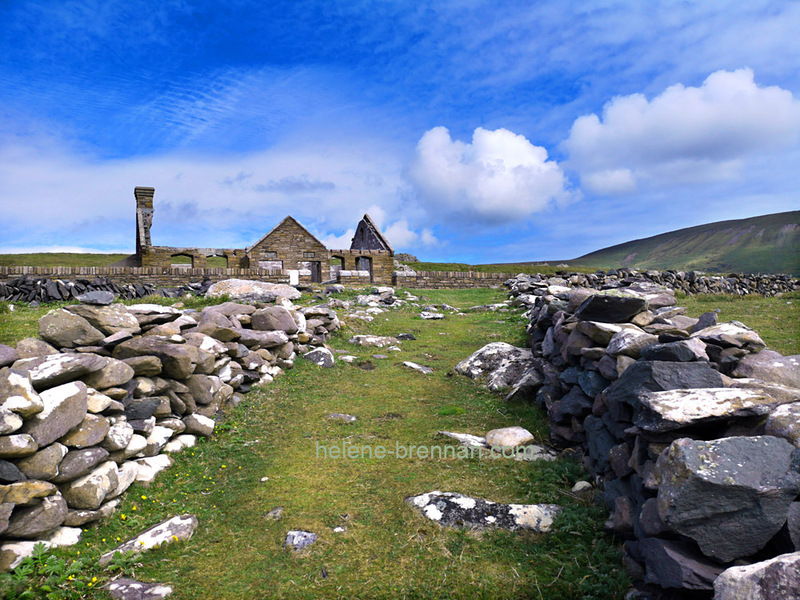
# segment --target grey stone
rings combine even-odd
[[[265,282],[234,279],[230,279],[214,283],[206,293],[206,297],[219,297],[225,295],[235,302],[274,302],[276,298],[286,298],[290,300],[298,300],[302,294],[294,287],[284,284],[277,284]]]
[[[239,340],[242,344],[249,348],[259,347],[267,349],[285,345],[288,341],[288,337],[286,333],[282,331],[255,331],[245,329],[241,331],[241,336]]]
[[[105,449],[98,447],[94,447],[85,449],[68,451],[58,466],[58,474],[50,479],[52,481],[59,484],[68,482],[83,476],[87,474],[98,465],[107,459],[110,454]]]
[[[431,367],[420,365],[414,362],[410,361],[403,361],[403,366],[410,369],[426,375],[429,375],[433,373],[433,369]]]
[[[98,564],[105,566],[110,563],[116,552],[125,553],[131,551],[139,553],[167,544],[173,543],[177,541],[185,541],[191,538],[198,524],[196,516],[189,514],[184,514],[164,521],[146,530],[134,538],[125,542],[113,550],[101,556]]]
[[[8,484],[26,480],[26,476],[22,473],[16,465],[12,462],[0,459],[0,484]]]
[[[493,448],[515,448],[526,445],[534,440],[534,436],[527,430],[518,426],[494,429],[486,433],[485,440],[488,445]]]
[[[16,459],[23,458],[32,455],[38,450],[38,446],[33,438],[27,434],[13,434],[0,436],[0,457],[5,459],[9,458]]]
[[[7,409],[0,406],[0,436],[9,434],[14,432],[21,428],[23,424],[23,420],[21,416]]]
[[[299,530],[288,531],[283,547],[288,547],[296,551],[300,551],[316,542],[318,538],[317,534],[311,532]]]
[[[800,491],[800,453],[784,440],[768,436],[722,438],[710,442],[696,441],[686,438],[674,441],[667,452],[660,457],[657,466],[659,515],[671,529],[694,540],[705,555],[725,562],[753,554],[763,548],[785,523],[790,505]]]
[[[356,421],[357,419],[355,416],[341,413],[331,413],[325,416],[331,420],[340,421],[346,423],[351,423]]]
[[[134,435],[134,431],[131,425],[125,421],[118,422],[111,426],[105,438],[102,442],[102,447],[111,452],[115,452],[126,448]]]
[[[22,359],[14,363],[12,370],[23,375],[29,376],[34,389],[39,391],[59,385],[82,377],[104,367],[106,363],[105,358],[90,354],[58,354],[34,358]]]
[[[115,295],[113,292],[102,290],[95,290],[78,295],[76,299],[80,302],[84,304],[103,306],[112,304],[115,299]]]
[[[292,315],[287,309],[282,306],[271,306],[255,311],[251,316],[251,326],[253,330],[268,331],[272,331],[276,330],[283,331],[290,335],[298,332],[298,327]]]
[[[735,377],[753,378],[794,388],[800,388],[800,355],[788,356],[783,356],[776,352],[766,349],[754,354],[749,354],[740,360],[732,374]]]
[[[722,572],[714,582],[714,600],[787,600],[800,598],[800,551],[789,554],[784,554],[764,561],[749,565],[731,567]]]
[[[118,483],[117,472],[117,464],[113,461],[108,461],[103,463],[88,474],[61,486],[62,493],[70,508],[94,510],[98,509],[109,493],[115,489]]]
[[[63,309],[57,309],[49,312],[39,320],[39,334],[42,339],[60,348],[74,348],[80,346],[97,345],[105,336],[102,332],[93,327],[87,320]]]
[[[61,494],[55,493],[44,498],[32,506],[15,509],[9,521],[9,525],[3,535],[10,538],[32,539],[53,531],[64,523],[67,512],[67,504]]]
[[[20,358],[16,350],[13,348],[4,344],[0,344],[0,368],[7,366],[11,364]]]
[[[64,525],[70,527],[80,527],[86,524],[106,518],[112,515],[121,502],[121,499],[113,499],[103,503],[98,510],[93,510],[69,509]]]
[[[784,439],[800,449],[800,401],[795,403],[785,404],[775,409],[769,416],[765,425],[764,433],[770,435]]]
[[[635,419],[635,424],[643,430],[658,432],[669,431],[699,424],[739,417],[764,415],[774,410],[781,402],[769,396],[754,390],[730,388],[702,388],[686,390],[673,390],[654,392],[645,391],[638,397],[642,407]]]
[[[552,530],[555,518],[561,510],[557,505],[549,504],[528,505],[512,504],[499,504],[488,500],[472,498],[458,493],[434,491],[417,496],[406,498],[406,502],[422,512],[425,517],[444,526],[475,528],[500,528],[514,531],[524,529],[545,533]]]
[[[129,365],[122,361],[112,358],[105,358],[105,366],[82,378],[87,385],[98,390],[113,387],[123,386],[134,377],[135,373],[134,369]]]
[[[335,362],[333,354],[327,348],[321,347],[313,350],[302,355],[303,359],[324,368],[330,368],[334,366]]]
[[[711,311],[701,314],[697,322],[692,329],[692,333],[696,332],[711,326],[717,325],[718,321],[718,311]]]
[[[752,352],[758,352],[765,348],[765,344],[758,333],[737,322],[732,322],[712,326],[697,331],[690,336],[694,338],[698,338],[707,343],[714,344],[723,348],[732,347],[745,348]]]
[[[54,443],[38,451],[32,455],[16,462],[17,466],[24,475],[30,479],[50,481],[54,479],[59,473],[59,465],[68,452],[67,447],[58,443]]]
[[[627,322],[636,314],[646,309],[647,301],[643,298],[610,292],[595,294],[587,298],[575,311],[574,316],[580,320],[613,323]]]
[[[241,336],[241,331],[234,326],[229,318],[219,311],[209,310],[206,308],[201,315],[198,325],[195,331],[209,336],[223,342],[228,342],[238,340]]]
[[[471,356],[457,364],[454,369],[456,373],[475,379],[486,378],[486,383],[490,390],[497,391],[512,387],[530,369],[534,367],[533,355],[530,349],[524,348],[518,348],[504,342],[493,342],[474,352]]]
[[[17,342],[16,349],[19,359],[32,358],[49,355],[59,354],[59,351],[51,345],[37,338],[25,338]]]
[[[606,350],[608,354],[616,356],[622,354],[636,359],[640,357],[641,351],[648,346],[658,343],[658,336],[652,335],[637,329],[623,329],[612,337]]]
[[[139,356],[156,356],[161,360],[163,372],[166,376],[181,380],[187,378],[195,370],[188,350],[181,344],[171,343],[155,337],[142,337],[130,340],[115,347],[113,353],[115,358],[123,359]]]
[[[709,360],[705,350],[705,343],[698,338],[694,338],[689,340],[683,340],[660,344],[655,344],[642,349],[641,356],[644,360],[653,360],[677,362],[685,362],[701,360]]]
[[[88,413],[80,424],[74,428],[68,433],[60,438],[59,442],[71,448],[84,448],[96,445],[103,441],[109,431],[110,425],[107,419],[100,415]]]
[[[214,429],[215,423],[213,419],[197,414],[192,414],[183,418],[183,421],[186,426],[185,433],[196,435],[207,437],[212,435]]]
[[[88,403],[86,385],[82,382],[71,382],[45,391],[40,394],[44,409],[27,420],[20,431],[31,435],[39,447],[43,447],[57,440],[82,422],[87,413]]]
[[[638,543],[646,565],[646,574],[645,581],[666,588],[693,590],[708,590],[712,589],[714,581],[724,568],[697,553],[686,543],[655,538],[644,538]]]
[[[393,337],[369,335],[356,335],[348,339],[349,343],[365,347],[378,347],[380,348],[397,344],[398,340]]]
[[[107,584],[105,587],[112,598],[116,600],[161,600],[171,595],[173,590],[171,586],[155,583],[147,583],[125,578],[120,578]]]
[[[129,358],[123,359],[123,362],[132,368],[135,376],[154,377],[160,375],[162,371],[162,362],[158,357],[146,355],[147,356],[134,356]]]

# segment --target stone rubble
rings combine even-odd
[[[611,514],[605,528],[624,542],[624,563],[634,583],[665,594],[700,593],[718,598],[799,597],[795,575],[786,565],[796,565],[800,541],[800,519],[795,519],[800,483],[800,356],[784,357],[768,349],[759,335],[739,322],[719,323],[714,311],[691,319],[675,301],[674,290],[690,293],[761,293],[768,296],[800,288],[800,283],[786,276],[713,278],[694,273],[662,272],[621,272],[555,277],[520,275],[506,282],[514,305],[526,308],[528,349],[492,342],[457,365],[455,372],[484,382],[510,400],[534,402],[548,412],[552,444],[582,448],[585,466],[591,471]]]
[[[216,415],[255,385],[266,385],[293,365],[299,355],[331,367],[334,355],[324,346],[330,334],[341,326],[338,317],[329,306],[295,307],[283,294],[272,304],[246,304],[227,302],[195,311],[150,304],[126,305],[108,302],[110,296],[92,293],[87,304],[71,305],[51,311],[40,321],[40,331],[48,341],[29,339],[20,341],[15,348],[0,346],[0,515],[0,569],[7,569],[33,550],[31,542],[46,539],[66,526],[83,526],[112,514],[121,496],[134,481],[148,484],[173,463],[170,454],[195,446],[198,436],[213,435]]]

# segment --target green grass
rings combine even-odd
[[[77,253],[31,253],[27,254],[0,254],[0,266],[30,266],[53,267],[59,266],[74,267],[105,267],[128,256],[128,254],[99,254]]]

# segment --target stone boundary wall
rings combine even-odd
[[[289,368],[300,355],[309,360],[334,359],[324,345],[329,334],[340,326],[336,313],[326,306],[297,308],[283,297],[275,304],[262,308],[229,302],[196,311],[147,304],[73,305],[51,311],[38,322],[41,339],[26,338],[13,347],[0,345],[0,571],[15,567],[39,541],[50,547],[78,543],[83,525],[112,515],[123,494],[134,481],[147,483],[173,463],[169,455],[194,445],[198,436],[211,436],[217,412],[237,403],[252,385],[266,385]]]
[[[501,287],[506,280],[515,276],[515,274],[501,273],[465,272],[430,271],[403,272],[399,271],[394,274],[393,285],[415,289],[459,289],[493,287]]]
[[[643,278],[605,291],[563,285],[564,280],[521,276],[508,281],[512,305],[529,308],[528,351],[512,365],[500,366],[496,372],[515,373],[505,399],[535,402],[547,412],[552,442],[562,447],[579,446],[610,513],[605,529],[624,541],[624,566],[645,597],[654,599],[709,598],[728,600],[787,597],[786,590],[800,589],[800,356],[785,357],[766,348],[758,333],[736,322],[719,324],[714,311],[693,319],[677,306],[673,291]]]

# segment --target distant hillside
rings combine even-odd
[[[635,240],[596,251],[573,260],[568,264],[596,268],[628,267],[640,269],[673,269],[728,273],[733,272],[756,273],[788,273],[800,276],[800,210],[738,220],[722,221],[674,231],[647,238]]]

